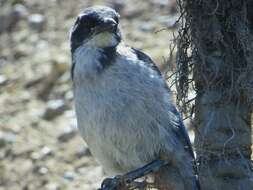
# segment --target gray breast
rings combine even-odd
[[[171,102],[169,102],[169,95],[164,87],[164,83],[162,79],[156,75],[153,70],[140,63],[134,56],[129,56],[119,55],[113,64],[97,76],[91,80],[85,79],[81,82],[79,80],[77,87],[75,84],[75,101],[78,123],[81,133],[94,155],[107,171],[116,174],[129,171],[144,165],[157,157],[161,148],[169,144],[173,144],[173,138],[170,138],[169,130],[165,130],[164,126],[170,124],[169,116],[167,111],[165,111]],[[171,149],[170,145],[167,149]]]

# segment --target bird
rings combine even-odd
[[[162,189],[167,190],[194,190],[198,189],[195,167],[194,166],[194,154],[188,134],[183,123],[182,118],[173,101],[172,93],[158,68],[150,57],[141,51],[125,44],[121,32],[121,28],[119,24],[120,15],[112,8],[105,6],[93,6],[85,9],[79,14],[70,30],[71,74],[73,85],[74,103],[78,127],[83,138],[86,142],[92,154],[102,166],[108,176],[134,176],[133,179],[141,176],[138,175],[151,172],[154,177],[155,183]],[[102,186],[107,186],[104,182]]]

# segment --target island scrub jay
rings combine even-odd
[[[194,167],[194,156],[188,136],[181,119],[180,115],[173,104],[171,93],[164,80],[160,72],[151,59],[145,54],[137,49],[126,46],[122,41],[120,30],[118,26],[119,22],[119,14],[114,10],[108,7],[100,6],[94,6],[86,9],[79,14],[71,30],[70,39],[72,58],[72,67],[71,72],[73,83],[74,96],[76,113],[79,128],[82,136],[87,143],[93,155],[101,164],[108,175],[122,175],[125,173],[136,170],[156,160],[164,161],[161,167],[154,171],[155,184],[158,184],[159,189],[180,190],[190,190],[197,189]]]

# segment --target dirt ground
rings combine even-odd
[[[104,176],[102,169],[90,154],[89,149],[79,135],[76,124],[69,68],[70,64],[70,57],[68,33],[76,15],[86,7],[96,4],[110,5],[121,13],[121,25],[125,41],[130,45],[143,50],[148,53],[160,66],[168,56],[173,31],[177,29],[174,23],[177,17],[174,0],[110,0],[106,1],[78,0],[71,1],[65,0],[48,0],[44,1],[34,0],[0,0],[0,190],[56,190],[73,189],[88,190],[97,188]],[[161,30],[168,27],[168,30]]]

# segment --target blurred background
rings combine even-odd
[[[176,5],[176,0],[109,0],[105,1],[93,0],[48,0],[44,1],[36,0],[0,0],[0,190],[61,190],[68,189],[85,190],[96,189],[104,177],[102,169],[96,162],[91,155],[88,148],[79,135],[77,129],[73,104],[73,95],[71,90],[70,67],[70,53],[68,37],[70,28],[79,12],[90,5],[108,5],[117,10],[121,15],[121,26],[123,35],[127,44],[141,49],[151,56],[154,61],[163,69],[169,54],[170,45],[173,38],[173,34],[177,29],[175,22],[178,17]]]

